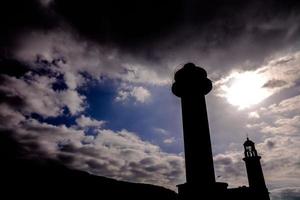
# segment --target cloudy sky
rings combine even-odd
[[[58,160],[68,166],[87,171],[94,174],[129,181],[155,184],[173,189],[185,180],[180,100],[171,93],[170,88],[174,72],[190,61],[206,69],[209,77],[213,82],[214,88],[207,97],[207,103],[217,181],[227,181],[231,187],[247,185],[242,146],[247,134],[254,141],[260,154],[266,181],[273,200],[280,199],[300,199],[300,40],[300,3],[296,1],[239,1],[235,0],[223,1],[215,0],[199,2],[195,0],[137,1],[122,1],[112,0],[99,2],[91,0],[80,1],[66,0],[30,0],[26,1],[6,0],[1,2],[0,14],[1,30],[0,35],[1,53],[0,80],[0,131],[11,131],[16,139],[30,148],[32,153]]]

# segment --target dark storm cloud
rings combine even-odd
[[[264,84],[262,87],[270,88],[274,88],[281,87],[288,84],[286,81],[282,80],[278,80],[272,79],[274,80],[271,80]]]
[[[276,145],[275,141],[268,140],[267,143],[267,147],[270,149],[274,148],[275,144]]]
[[[19,78],[24,75],[24,74],[30,70],[29,67],[18,61],[13,59],[2,59],[0,61],[0,84],[4,84],[6,78],[3,76],[1,76],[1,75],[12,76]],[[11,106],[17,109],[21,108],[26,105],[25,104],[24,100],[20,97],[16,95],[10,95],[3,91],[0,91],[0,103],[6,103]],[[6,119],[1,119],[4,120]]]
[[[29,31],[33,29],[37,29],[46,30],[53,27],[55,25],[57,25],[58,20],[52,12],[44,9],[41,5],[40,1],[36,0],[19,1],[17,0],[3,0],[0,4],[0,22],[1,26],[0,39],[1,54],[5,54],[6,57],[9,52],[9,49],[14,43],[15,38],[27,31]]]
[[[254,1],[248,2],[235,0],[225,1],[218,0],[208,1],[183,0],[149,1],[130,1],[108,0],[102,1],[90,0],[82,1],[60,0],[45,1],[41,0],[31,0],[26,2],[12,1],[3,1],[1,8],[1,23],[4,28],[4,33],[6,36],[18,34],[22,31],[36,28],[47,30],[55,26],[65,26],[64,22],[70,25],[78,31],[85,37],[92,39],[101,43],[107,43],[128,48],[137,52],[145,45],[152,46],[161,40],[165,40],[175,35],[184,36],[198,35],[204,33],[202,40],[207,43],[202,47],[207,48],[230,44],[233,39],[243,34],[247,33],[255,36],[255,40],[264,43],[272,43],[274,38],[282,36],[285,32],[285,28],[267,25],[277,18],[287,18],[291,16],[296,15],[299,7],[299,1]],[[181,35],[182,30],[187,32]],[[147,54],[150,58],[152,54]]]
[[[254,1],[248,2],[231,0],[227,1],[185,1],[181,0],[169,1],[104,1],[86,0],[88,1],[34,0],[18,5],[23,8],[17,16],[8,18],[4,24],[3,41],[6,41],[1,46],[1,53],[6,57],[12,55],[23,61],[33,61],[38,56],[49,62],[58,58],[65,58],[70,66],[80,65],[80,71],[90,68],[95,68],[103,74],[95,73],[96,75],[124,73],[119,75],[124,80],[149,83],[146,79],[159,83],[170,83],[170,74],[181,64],[188,61],[196,62],[207,68],[214,75],[213,79],[217,79],[231,69],[237,67],[247,69],[255,68],[274,52],[293,46],[297,46],[295,42],[299,33],[299,15],[297,11],[299,4],[295,1],[284,2],[280,1]],[[10,13],[14,13],[16,3],[7,1],[2,19]],[[24,52],[21,58],[15,55],[20,51]],[[83,78],[73,74],[78,80]],[[147,78],[146,74],[151,74],[151,78]],[[36,65],[36,63],[26,63],[30,65]],[[26,41],[25,45],[19,45]]]
[[[121,1],[115,0],[111,1],[102,1],[88,0],[83,2],[67,0],[63,1],[58,0],[54,0],[51,8],[61,15],[82,33],[99,41],[109,41],[132,46],[146,42],[152,42],[157,39],[170,35],[183,28],[193,30],[197,32],[209,31],[206,36],[206,40],[216,43],[228,43],[235,37],[242,33],[249,28],[251,33],[256,35],[256,39],[263,41],[271,35],[275,37],[282,34],[280,27],[274,29],[271,27],[249,27],[249,21],[255,22],[261,24],[271,21],[276,17],[284,18],[296,12],[300,2],[294,1],[253,1],[249,2],[233,0],[227,1],[214,0],[212,1],[197,1],[191,0],[185,1],[181,0],[153,1]]]
[[[12,96],[5,93],[1,91],[0,94],[0,103],[6,103],[11,106],[17,109],[22,107],[25,106],[25,103],[21,97],[16,96]],[[0,81],[1,83],[1,79],[0,77]]]
[[[18,78],[25,74],[25,73],[29,71],[29,66],[27,66],[20,62],[16,60],[12,59],[3,59],[1,60],[0,61],[0,74],[5,74],[10,76],[14,76]],[[0,81],[1,83],[1,79]]]
[[[283,200],[281,199],[288,200],[298,200],[300,197],[300,187],[289,187],[285,188],[275,189],[270,192],[270,194],[273,200]]]
[[[87,36],[102,42],[115,42],[130,45],[133,43],[137,43],[157,37],[159,37],[164,33],[171,30],[172,28],[178,21],[182,15],[183,1],[181,0],[153,1],[129,1],[107,0],[101,1],[101,2],[93,0],[81,1],[73,1],[69,0],[63,1],[55,0],[52,7],[60,14],[66,18],[75,28]]]
[[[234,179],[229,182],[234,185],[237,179],[238,180],[239,180],[243,178],[245,174],[244,173],[244,169],[243,171],[244,166],[241,160],[240,155],[239,153],[227,153],[226,155],[224,154],[219,154],[214,157],[214,159],[216,174],[222,178],[220,179],[229,179],[227,178]]]
[[[5,48],[5,52],[10,52],[14,56],[19,51],[23,52],[23,57],[16,57],[24,61],[33,60],[37,54],[50,62],[58,57],[66,58],[69,65],[73,67],[79,65],[80,70],[88,69],[92,65],[100,71],[115,74],[123,71],[122,78],[135,82],[147,82],[145,74],[151,74],[152,82],[166,83],[170,81],[170,74],[183,63],[190,61],[198,63],[203,66],[217,79],[234,68],[247,69],[257,68],[266,58],[276,52],[297,47],[297,39],[300,31],[298,24],[300,17],[297,11],[299,3],[292,1],[288,3],[280,1],[252,1],[248,3],[241,1],[182,1],[148,1],[141,3],[137,1],[131,1],[124,3],[120,1],[95,1],[91,0],[80,2],[52,0],[33,4],[46,15],[37,19],[44,21],[44,28],[30,19],[20,27],[28,27],[26,31],[18,31],[17,37],[13,37],[14,48]],[[28,42],[24,45],[19,45],[25,41]]]
[[[233,163],[231,162],[233,162],[231,157],[221,157],[223,158],[219,158],[215,160],[215,164],[220,165],[218,164],[223,165],[229,165]]]
[[[300,32],[299,25],[299,3],[295,1],[253,1],[249,2],[233,0],[227,1],[214,0],[210,1],[179,0],[171,1],[109,1],[97,1],[89,0],[83,3],[79,2],[54,0],[50,8],[67,22],[83,37],[97,42],[101,45],[112,46],[120,50],[120,55],[130,55],[130,59],[139,64],[153,69],[159,74],[168,75],[179,64],[189,61],[197,62],[219,73],[237,66],[250,69],[256,67],[274,52],[294,45]],[[251,64],[247,66],[241,66],[246,60]]]

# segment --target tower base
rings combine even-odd
[[[222,196],[222,194],[225,194],[227,189],[228,185],[227,183],[220,182],[216,182],[216,183],[209,185],[201,186],[200,184],[194,183],[186,183],[178,185],[177,184],[179,200],[191,200],[210,199],[215,199]]]
[[[202,186],[199,184],[195,183],[191,184],[192,183],[186,183],[178,185],[177,184],[178,192],[178,199],[181,200],[207,200],[214,199],[219,200],[217,199],[239,200],[270,200],[268,191],[267,189],[263,190],[259,190],[252,188],[244,186],[236,188],[227,188],[229,184],[221,182],[217,182],[211,185]]]

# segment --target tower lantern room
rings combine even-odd
[[[255,147],[255,143],[250,140],[249,140],[248,136],[247,139],[244,143],[244,150],[245,158],[254,157],[258,157],[257,151],[256,151]]]

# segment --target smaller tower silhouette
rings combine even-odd
[[[245,161],[248,179],[249,184],[249,188],[253,191],[260,200],[270,200],[268,190],[266,186],[262,169],[260,161],[261,157],[262,156],[259,156],[255,147],[255,143],[252,141],[247,137],[247,139],[244,143],[244,153],[245,157],[242,159]]]

